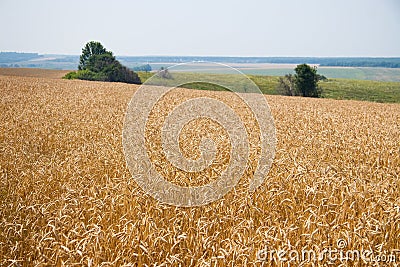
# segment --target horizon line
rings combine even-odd
[[[116,56],[123,57],[208,57],[219,58],[217,57],[224,58],[395,58],[399,60],[400,56],[341,56],[291,56],[283,55],[265,56],[231,55],[175,55],[153,55],[149,54],[141,55],[136,55],[118,54],[112,53]],[[29,54],[29,53],[41,55],[47,55],[70,56],[79,56],[79,54],[45,53],[36,52],[16,51],[12,51],[0,51],[0,53],[16,53],[25,54],[23,53]]]

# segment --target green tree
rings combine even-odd
[[[87,59],[85,65],[85,69],[87,69],[94,72],[102,72],[106,70],[107,69],[113,68],[117,61],[118,62],[112,54],[105,52],[107,53],[96,55],[98,54],[93,55]]]
[[[83,49],[80,57],[80,61],[77,72],[71,72],[63,77],[67,79],[77,79],[99,81],[120,82],[140,84],[142,82],[136,73],[124,66],[113,56],[112,52],[108,51],[98,42],[90,41],[92,42],[87,43]]]
[[[297,89],[299,92],[301,96],[308,97],[320,97],[321,95],[321,91],[318,87],[319,76],[317,73],[317,68],[315,67],[310,67],[310,66],[306,64],[297,65],[295,69],[295,82]]]
[[[78,67],[79,70],[83,70],[86,69],[86,65],[88,60],[94,55],[100,55],[108,53],[109,54],[112,56],[112,53],[106,50],[100,42],[92,41],[91,41],[87,43],[82,50],[82,53],[80,57],[80,61]]]
[[[152,71],[152,67],[148,64],[146,64],[144,65],[138,66],[133,68],[134,71],[141,71],[148,72]]]

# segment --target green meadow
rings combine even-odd
[[[379,81],[336,78],[330,78],[327,74],[328,80],[319,82],[319,86],[323,89],[322,97],[325,98],[355,100],[389,103],[400,103],[400,82],[393,82]],[[260,89],[263,94],[277,94],[276,88],[280,76],[252,75],[247,75]],[[174,81],[165,80],[163,85],[168,85],[176,82],[176,79],[195,77],[199,75],[205,75],[213,83],[214,80],[218,85],[218,80],[223,79],[227,79],[234,83],[238,78],[231,74],[212,74],[174,73],[172,74]],[[225,90],[225,88],[215,84],[210,84],[202,82],[195,82],[181,85],[180,87],[203,90]],[[140,79],[144,82],[155,74],[153,73],[139,72]],[[319,73],[324,75],[328,73],[319,70]]]

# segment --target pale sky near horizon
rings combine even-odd
[[[329,0],[325,1],[311,0],[298,1],[290,0],[265,1],[261,0],[211,0],[195,1],[173,0],[130,1],[116,0],[112,1],[98,0],[81,1],[77,0],[62,1],[48,0],[27,1],[19,0],[0,0],[0,51],[35,52],[43,54],[71,54],[78,55],[86,42],[92,40],[100,41],[108,49],[119,55],[143,56],[147,55],[208,56],[329,56],[400,57],[400,0]]]

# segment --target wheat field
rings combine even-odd
[[[276,96],[266,96],[275,120],[277,139],[276,155],[269,173],[264,182],[254,193],[249,194],[242,190],[251,176],[257,151],[257,144],[251,147],[247,170],[236,190],[229,192],[224,198],[206,206],[186,208],[175,207],[160,203],[148,195],[136,184],[127,168],[122,145],[122,132],[125,112],[129,101],[138,87],[124,84],[64,80],[55,78],[0,75],[0,151],[0,266],[340,266],[397,266],[400,261],[400,105]],[[196,159],[200,137],[205,134],[215,137],[222,136],[217,143],[218,153],[212,169],[190,177],[172,171],[160,151],[159,127],[167,110],[185,99],[202,96],[214,97],[232,104],[252,133],[252,119],[250,114],[227,92],[196,91],[180,88],[164,101],[152,115],[152,128],[148,129],[147,142],[151,159],[167,180],[183,185],[208,183],[229,162],[229,142],[218,125],[200,121],[183,130],[181,139],[183,154]],[[304,262],[286,262],[278,260],[264,260],[257,256],[259,251],[265,248],[284,251],[311,249],[319,252],[325,248],[337,248],[339,239],[345,243],[344,250],[370,250],[377,254],[394,254],[397,262],[386,263],[355,261],[330,262],[326,259]],[[257,131],[249,137],[257,142]],[[191,127],[198,127],[196,134],[192,134]]]

